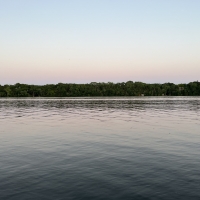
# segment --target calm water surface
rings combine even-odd
[[[144,97],[142,98],[67,98],[39,99],[35,98],[23,99],[0,99],[0,200],[7,200],[48,199],[52,200],[71,199],[81,199],[85,200],[92,199],[136,199],[145,199],[160,200],[179,199],[183,200],[200,199],[200,97],[161,97],[154,98]]]

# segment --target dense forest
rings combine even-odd
[[[196,81],[197,82],[191,82],[187,84],[175,84],[171,83],[157,84],[148,84],[140,82],[136,82],[128,81],[129,82],[115,83],[110,82],[106,83],[101,83],[93,82],[89,84],[69,84],[59,83],[55,85],[53,84],[49,84],[41,86],[39,85],[32,85],[22,84],[18,83],[14,85],[0,85],[0,97],[76,97],[99,96],[193,96],[200,95],[200,82]]]

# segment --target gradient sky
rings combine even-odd
[[[18,82],[32,84],[45,84],[62,82],[67,83],[108,82],[125,82],[129,80],[150,83],[159,83],[170,82],[179,83],[200,80],[200,0],[194,0],[79,0],[0,0],[0,84],[14,84]]]

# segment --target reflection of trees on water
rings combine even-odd
[[[153,110],[191,110],[198,111],[200,108],[200,98],[198,97],[192,98],[188,97],[188,98],[183,97],[175,98],[150,98],[146,97],[144,98],[98,98],[100,99],[94,98],[76,98],[72,99],[68,98],[58,99],[57,98],[51,99],[46,98],[40,99],[34,98],[30,99],[1,99],[0,104],[0,108],[9,109],[16,108],[14,109],[21,108],[29,109],[33,108],[38,109],[36,108],[49,109],[66,109],[70,108],[79,109],[90,109],[105,110],[109,109],[120,110],[144,110],[148,109]]]

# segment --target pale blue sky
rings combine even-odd
[[[98,82],[119,82],[131,80],[152,83],[172,82],[177,83],[200,80],[200,0],[194,0],[114,0],[38,0],[0,0],[0,84],[13,84],[17,82],[24,83],[42,84],[64,82],[83,83],[95,81]]]

